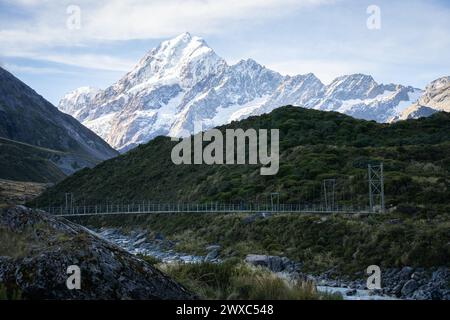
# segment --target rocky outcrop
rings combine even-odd
[[[219,245],[211,245],[207,247],[206,248],[207,252],[208,252],[204,260],[206,262],[217,262],[220,254],[221,246]]]
[[[295,272],[300,268],[300,264],[297,264],[285,257],[274,256],[266,255],[262,255],[250,254],[246,256],[245,261],[246,262],[254,266],[259,266],[264,267],[268,269],[273,272]]]
[[[243,222],[245,224],[250,224],[258,220],[268,219],[268,218],[272,217],[273,214],[269,212],[261,212],[254,214],[244,217]]]
[[[11,291],[19,291],[24,299],[191,299],[196,297],[180,285],[146,262],[116,246],[98,237],[84,228],[67,220],[49,215],[42,211],[32,210],[22,206],[18,206],[2,210],[0,217],[0,262],[0,285]],[[72,265],[79,266],[81,273],[81,290],[69,290],[66,285],[68,277],[67,268]]]
[[[414,119],[422,117],[427,117],[439,111],[450,112],[450,76],[446,76],[435,80],[428,85],[417,102],[408,107],[401,113],[397,116],[391,119],[391,121]]]
[[[414,104],[409,107],[399,116],[393,118],[391,122],[401,120],[420,119],[418,118],[428,117],[432,115],[437,112],[438,112],[438,110],[425,106],[423,106],[418,104]]]
[[[408,266],[401,269],[390,269],[384,272],[382,277],[383,291],[387,294],[395,295],[395,296],[406,299],[433,300],[450,300],[450,269],[447,267],[438,267],[427,270],[423,268],[413,268]]]

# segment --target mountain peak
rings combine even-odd
[[[164,41],[157,47],[151,50],[120,83],[119,89],[123,87],[130,89],[136,86],[149,85],[153,83],[160,82],[167,84],[177,83],[181,81],[184,86],[190,86],[202,79],[211,73],[218,72],[222,66],[226,64],[224,60],[217,55],[207,44],[203,39],[186,32],[171,39]]]
[[[185,32],[171,39],[164,41],[157,47],[153,49],[141,60],[140,64],[146,64],[153,61],[156,58],[163,62],[167,62],[170,60],[180,60],[194,57],[199,54],[213,51],[202,38],[196,36],[192,36],[189,32]]]
[[[238,65],[255,66],[259,66],[261,65],[254,60],[254,59],[249,58],[247,59],[242,59],[236,64]]]
[[[308,73],[301,76],[303,77],[303,78],[307,80],[316,81],[320,82],[321,83],[320,79],[313,73]]]
[[[332,81],[334,82],[353,81],[366,81],[375,82],[374,78],[370,75],[368,75],[360,73],[356,73],[354,74],[350,74],[341,76]]]
[[[192,39],[192,35],[188,32],[183,32],[185,33],[182,33],[174,38],[173,39],[173,40],[178,39],[184,41],[188,41]]]
[[[241,72],[244,70],[248,71],[251,70],[259,71],[265,69],[267,69],[254,60],[249,58],[250,59],[242,59],[238,62],[232,66],[232,68],[239,72]]]
[[[332,81],[332,83],[328,85],[326,90],[326,94],[335,98],[343,100],[351,99],[366,98],[371,91],[378,86],[372,76],[359,73],[353,74],[341,76]]]
[[[435,90],[444,88],[449,87],[450,83],[450,76],[445,76],[432,81],[428,86],[427,84],[426,90]]]
[[[200,37],[196,36],[192,36],[189,32],[185,32],[171,39],[162,42],[159,48],[164,49],[162,50],[172,49],[178,47],[185,47],[189,45],[191,45],[194,47],[205,47],[209,48],[209,47],[204,39]]]

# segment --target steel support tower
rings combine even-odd
[[[67,211],[72,209],[73,205],[73,193],[65,193],[65,210]]]
[[[270,194],[271,200],[271,208],[273,212],[274,210],[274,203],[276,206],[276,211],[280,210],[279,209],[280,201],[279,197],[279,193],[278,192],[276,193],[272,193]]]
[[[336,196],[335,198],[336,184],[336,179],[325,179],[324,181],[323,179],[322,189],[323,187],[324,200],[325,208],[324,206],[325,211],[329,211],[331,212],[335,210],[336,209],[335,204]]]
[[[384,179],[383,164],[375,165],[370,165],[369,163],[368,168],[369,194],[369,198],[370,212],[375,212],[379,210],[382,213],[386,212],[385,211],[384,184]]]

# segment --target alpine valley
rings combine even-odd
[[[249,116],[263,114],[285,105],[293,105],[325,111],[337,111],[357,118],[384,122],[430,115],[438,110],[448,111],[448,102],[450,77],[444,77],[435,81],[424,90],[397,84],[379,84],[370,75],[356,74],[338,77],[328,85],[323,84],[313,73],[291,76],[284,76],[249,59],[230,65],[210,48],[202,38],[185,33],[162,43],[156,48],[151,50],[128,74],[111,86],[103,90],[87,87],[77,89],[63,97],[59,104],[60,110],[71,115],[100,136],[113,147],[123,153],[158,136],[185,136],[194,132],[194,122],[201,122],[205,129],[243,119]]]
[[[57,182],[78,170],[85,167],[92,167],[105,160],[115,157],[118,153],[99,137],[72,117],[63,113],[28,86],[4,69],[0,68],[0,179],[31,182],[50,183]],[[0,191],[5,183],[7,188],[11,190],[12,182],[1,182],[0,183]]]

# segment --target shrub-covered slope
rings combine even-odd
[[[79,203],[103,201],[131,201],[144,200],[173,202],[180,201],[256,201],[263,202],[271,192],[280,192],[280,202],[320,202],[322,180],[328,178],[337,178],[336,195],[338,204],[367,204],[367,164],[383,162],[385,169],[386,198],[388,206],[401,205],[448,206],[450,197],[449,185],[450,177],[450,113],[438,113],[428,118],[398,122],[393,124],[383,124],[355,119],[338,113],[319,111],[289,106],[274,110],[272,113],[232,123],[219,129],[234,128],[274,128],[280,129],[280,170],[276,176],[260,176],[260,165],[174,165],[171,160],[171,150],[176,143],[165,137],[160,137],[125,154],[102,163],[93,169],[83,169],[47,191],[32,204],[41,206],[64,203],[64,193],[71,192]]]

